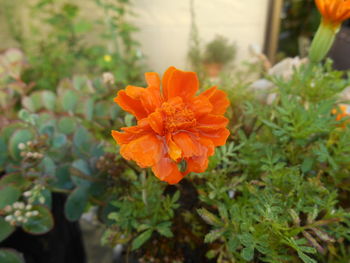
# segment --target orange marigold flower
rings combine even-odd
[[[325,23],[330,25],[334,28],[336,28],[344,21],[350,18],[350,1],[348,0],[315,0],[317,6],[319,10],[323,17]]]
[[[341,121],[342,119],[346,117],[350,117],[350,106],[345,104],[340,104],[337,109],[333,109],[332,112],[332,114],[336,115],[336,119],[337,121]],[[347,120],[346,122],[341,125],[344,129],[346,126],[346,124],[350,122],[350,120]]]
[[[120,153],[126,160],[134,160],[141,168],[151,167],[155,175],[161,180],[175,185],[186,175],[191,172],[201,173],[205,171],[208,165],[208,157],[214,155],[214,147],[224,145],[229,135],[229,131],[226,127],[229,120],[223,116],[229,104],[226,94],[215,87],[209,89],[196,97],[199,84],[197,76],[194,72],[187,72],[171,67],[165,72],[162,81],[162,92],[160,87],[161,81],[157,73],[146,73],[145,76],[148,87],[144,88],[132,86],[127,86],[125,90],[119,91],[114,101],[122,108],[136,117],[138,125],[130,127],[123,127],[121,132],[113,130],[112,135],[116,142],[121,146]],[[177,165],[186,161],[186,168],[180,170]]]

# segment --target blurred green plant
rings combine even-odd
[[[203,62],[207,64],[218,64],[224,66],[233,61],[235,57],[236,53],[236,45],[232,44],[230,44],[228,39],[222,36],[216,36],[213,40],[208,43],[205,48],[204,55]]]

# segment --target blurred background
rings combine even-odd
[[[313,36],[321,19],[313,0],[180,0],[176,1],[164,0],[0,0],[0,111],[15,119],[21,106],[32,112],[42,112],[44,108],[53,111],[58,110],[46,99],[50,95],[54,104],[56,99],[63,104],[55,117],[64,119],[67,109],[78,116],[98,139],[110,140],[110,129],[116,129],[130,120],[121,115],[117,106],[110,106],[117,90],[129,84],[145,86],[143,72],[155,71],[161,74],[171,65],[183,69],[196,71],[205,87],[212,83],[219,84],[222,89],[231,90],[234,85],[236,94],[229,94],[231,101],[233,96],[244,97],[238,93],[264,74],[276,63],[287,57],[306,57]],[[90,262],[111,262],[113,250],[100,247],[100,240],[103,230],[96,220],[94,210],[84,214],[79,224],[68,222],[62,213],[65,197],[54,195],[55,220],[63,230],[56,228],[56,232],[43,238],[74,245],[69,249],[63,246],[61,254],[75,255],[82,260],[73,262],[84,262],[85,253]],[[335,61],[335,68],[345,69],[350,67],[348,59],[343,54],[349,50],[350,36],[347,22],[345,23],[330,54]],[[26,234],[21,233],[12,239],[10,246],[24,248],[35,241]],[[0,129],[12,121],[0,116]],[[76,128],[74,120],[72,127],[66,133],[71,134]],[[118,247],[113,251],[117,258],[121,251]],[[60,232],[67,234],[63,237],[54,236]],[[41,251],[40,243],[34,250]],[[47,259],[51,251],[47,248]],[[71,102],[72,97],[80,99]],[[81,214],[85,211],[82,205]],[[83,234],[81,240],[81,226]]]

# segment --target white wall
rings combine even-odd
[[[137,36],[138,40],[142,43],[143,50],[147,57],[147,64],[157,72],[162,73],[168,66],[172,65],[184,69],[188,69],[188,64],[186,61],[186,56],[188,49],[191,19],[190,14],[190,0],[134,0],[134,6],[139,17],[134,18],[134,23],[141,29]],[[214,38],[218,34],[224,36],[237,43],[238,49],[237,60],[245,60],[249,58],[248,46],[253,45],[257,45],[262,48],[264,42],[268,5],[269,0],[195,0],[196,23],[199,29],[200,38],[203,40],[203,46]]]

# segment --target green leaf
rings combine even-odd
[[[11,225],[7,222],[5,221],[3,217],[0,217],[0,242],[6,239],[6,238],[12,234],[15,229],[15,227]]]
[[[57,149],[58,148],[60,148],[64,146],[67,142],[67,136],[63,134],[57,134],[53,139],[52,146]]]
[[[43,168],[45,175],[50,176],[52,176],[53,177],[55,173],[56,167],[56,166],[54,162],[51,158],[46,156],[42,161],[41,164]]]
[[[18,145],[21,143],[25,143],[28,141],[33,139],[34,137],[32,131],[25,129],[18,129],[20,130],[16,130],[9,140],[8,149],[10,154],[14,159],[19,160],[20,158],[20,150],[18,149]]]
[[[10,184],[16,187],[17,188],[22,189],[20,188],[25,188],[30,185],[30,182],[26,179],[20,174],[10,174],[3,176],[0,180],[0,187],[8,185],[10,185]]]
[[[55,187],[65,189],[72,189],[74,185],[71,179],[71,177],[69,165],[64,165],[57,167],[55,174],[56,180],[54,183],[53,183]]]
[[[135,238],[132,243],[132,250],[135,250],[139,248],[147,241],[151,238],[153,231],[152,229],[148,229]]]
[[[67,111],[74,112],[76,106],[78,101],[77,93],[71,90],[67,90],[63,95],[62,100],[62,106],[64,111]]]
[[[74,132],[76,128],[77,124],[76,125],[76,120],[72,117],[63,117],[59,120],[58,125],[58,130],[63,133],[66,134],[70,134]]]
[[[199,215],[201,216],[203,220],[207,222],[208,224],[213,225],[221,225],[222,223],[220,219],[216,216],[207,210],[203,208],[197,210]]]
[[[1,188],[0,189],[0,209],[2,209],[8,205],[11,205],[18,200],[21,194],[21,191],[17,188],[13,186],[9,185]]]
[[[0,262],[3,263],[24,263],[24,260],[21,254],[14,250],[10,249],[0,249]]]
[[[7,145],[5,139],[2,137],[0,137],[0,170],[3,165],[4,165],[7,158]]]
[[[242,249],[241,254],[242,258],[247,261],[251,261],[254,257],[254,247],[244,247],[246,248]]]
[[[36,205],[32,207],[34,211],[38,211],[40,213],[36,216],[32,217],[29,218],[27,222],[22,225],[23,230],[31,234],[42,234],[46,233],[52,229],[54,225],[54,223],[53,218],[51,213],[47,208],[43,206]]]
[[[78,149],[80,151],[87,153],[90,151],[91,147],[91,136],[89,132],[83,127],[79,127],[75,133],[74,136],[73,140],[74,144]]]
[[[87,204],[88,198],[88,187],[80,186],[82,187],[79,187],[70,194],[65,204],[65,214],[67,219],[71,221],[76,221],[80,218],[84,211]]]
[[[41,96],[42,96],[42,100],[45,108],[52,111],[55,109],[56,99],[56,95],[52,91],[44,90],[46,91],[42,91]]]
[[[173,236],[173,234],[170,227],[171,227],[171,222],[166,222],[159,224],[156,228],[158,232],[162,235],[168,238],[174,237]]]
[[[308,256],[302,252],[300,251],[298,251],[298,255],[300,258],[301,259],[302,259],[304,263],[317,263],[317,261]]]
[[[205,243],[210,243],[218,239],[223,236],[223,234],[225,231],[225,229],[217,229],[210,231],[205,237]]]

